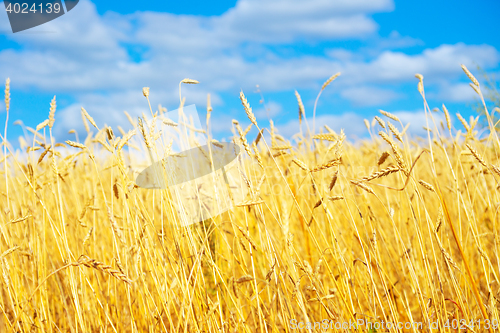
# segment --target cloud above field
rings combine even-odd
[[[422,44],[421,40],[393,31],[386,39],[378,35],[379,26],[371,14],[394,11],[394,3],[389,0],[330,1],[326,0],[298,1],[239,0],[235,7],[218,16],[199,16],[152,12],[136,12],[130,15],[110,11],[101,16],[92,2],[83,0],[75,11],[35,29],[41,33],[20,33],[6,36],[19,46],[0,50],[0,72],[9,77],[21,89],[70,94],[75,101],[58,112],[65,123],[59,125],[61,133],[69,128],[81,128],[79,110],[82,105],[99,121],[110,125],[123,123],[124,109],[135,116],[150,111],[141,92],[142,86],[150,86],[153,108],[160,103],[172,109],[178,105],[178,82],[186,77],[198,79],[201,85],[182,88],[188,103],[204,107],[208,92],[212,97],[212,103],[228,115],[238,97],[228,102],[227,95],[236,96],[242,88],[248,94],[255,91],[255,85],[268,94],[297,90],[318,91],[325,79],[335,72],[343,72],[335,88],[325,92],[326,97],[335,96],[344,100],[346,106],[335,115],[323,115],[325,121],[349,125],[359,118],[355,113],[349,113],[350,107],[384,106],[405,98],[406,93],[395,88],[402,84],[416,83],[414,73],[421,73],[434,96],[453,101],[470,101],[472,96],[463,83],[449,83],[460,78],[462,63],[472,68],[477,64],[487,69],[498,66],[500,59],[499,51],[489,45],[445,44],[408,54],[400,49]],[[324,52],[287,52],[297,44],[339,42],[338,47],[325,47]],[[344,40],[364,41],[368,38],[379,40],[378,47],[362,51],[340,47]],[[267,112],[258,105],[254,106],[258,116],[264,118],[283,114],[283,101],[274,99]],[[0,12],[1,29],[7,30],[5,13]],[[306,102],[312,98],[303,97]]]
[[[340,95],[345,98],[351,101],[356,105],[367,106],[379,106],[381,107],[399,97],[398,93],[388,89],[383,89],[375,87],[366,86],[362,86],[358,87],[354,86],[355,87],[348,88],[341,91]]]

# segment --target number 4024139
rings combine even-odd
[[[58,14],[61,10],[61,5],[58,3],[45,3],[34,3],[30,7],[28,3],[13,3],[15,4],[10,3],[7,5],[6,10],[9,13],[23,14],[24,13],[28,14],[29,13],[40,13],[40,14],[44,13],[49,14],[54,13]]]

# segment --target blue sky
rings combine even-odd
[[[498,31],[499,1],[456,1],[324,0],[261,0],[168,2],[164,1],[108,1],[94,2],[83,0],[70,12],[50,23],[12,35],[5,11],[0,8],[0,79],[11,78],[11,109],[9,125],[9,140],[14,141],[23,131],[12,123],[20,118],[26,126],[34,127],[47,118],[51,98],[56,94],[58,103],[55,130],[58,140],[73,138],[66,133],[71,129],[83,131],[80,112],[82,106],[101,124],[127,126],[124,109],[135,117],[149,110],[141,87],[151,87],[150,99],[154,108],[160,103],[170,111],[178,107],[178,82],[184,78],[198,79],[201,84],[182,87],[187,104],[196,104],[198,109],[205,110],[207,93],[211,93],[213,108],[213,129],[221,136],[225,136],[233,118],[248,123],[239,99],[239,90],[243,90],[263,127],[270,115],[284,135],[292,135],[298,128],[296,90],[301,94],[310,123],[315,98],[323,82],[334,73],[343,72],[323,93],[317,108],[317,125],[327,124],[335,130],[345,129],[347,136],[353,138],[366,136],[363,118],[371,119],[382,109],[396,114],[405,122],[411,122],[410,130],[418,134],[424,124],[422,100],[416,88],[415,72],[423,74],[427,98],[431,108],[445,104],[453,115],[458,112],[467,117],[473,114],[471,106],[475,104],[475,95],[460,67],[462,62],[480,78],[476,65],[493,74],[500,75],[500,35]],[[262,103],[255,85],[259,85],[266,107]],[[5,107],[0,105],[0,120],[5,118]]]

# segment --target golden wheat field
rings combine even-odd
[[[242,92],[242,113],[259,135],[250,137],[237,121],[233,121],[234,140],[242,147],[243,167],[241,173],[248,195],[225,213],[188,226],[181,225],[171,203],[172,197],[168,189],[151,190],[138,187],[131,175],[126,149],[133,138],[151,143],[156,131],[140,121],[137,131],[122,132],[95,123],[90,112],[81,109],[88,135],[80,141],[54,142],[51,129],[58,120],[55,98],[52,102],[47,120],[31,130],[31,142],[22,138],[19,151],[4,143],[1,155],[0,208],[1,332],[290,332],[294,331],[395,332],[496,332],[500,318],[499,239],[500,175],[500,143],[490,109],[485,115],[468,121],[443,107],[432,112],[426,102],[423,77],[417,73],[418,87],[426,110],[427,136],[419,138],[406,134],[408,127],[394,115],[383,111],[372,120],[364,121],[371,138],[349,143],[343,130],[338,133],[318,124],[313,134],[311,121],[297,93],[302,130],[290,140],[281,136],[272,123],[259,124]],[[463,67],[480,99],[482,95],[477,79]],[[206,104],[209,127],[217,111]],[[5,103],[9,110],[9,85],[7,81]],[[149,89],[144,88],[145,104],[148,108]],[[162,108],[150,114],[149,118],[161,115]],[[324,83],[322,92],[336,76]]]

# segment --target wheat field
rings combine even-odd
[[[171,204],[169,189],[149,190],[137,186],[131,174],[126,150],[132,138],[151,143],[156,131],[140,121],[139,131],[123,132],[96,124],[89,111],[81,110],[88,136],[80,141],[55,142],[51,131],[57,119],[56,99],[52,100],[47,120],[30,131],[30,137],[20,139],[21,151],[4,142],[0,160],[0,200],[1,332],[289,332],[293,331],[396,332],[496,332],[499,319],[500,290],[499,269],[500,145],[491,111],[468,121],[446,109],[431,110],[426,102],[423,77],[417,73],[418,87],[426,110],[427,134],[423,137],[409,136],[406,125],[396,115],[383,111],[372,120],[364,120],[371,138],[349,143],[344,133],[311,124],[315,113],[307,112],[297,92],[301,131],[291,139],[282,137],[272,123],[259,124],[243,93],[239,96],[255,134],[252,139],[237,121],[233,121],[234,140],[242,147],[244,171],[242,175],[249,196],[224,213],[196,224],[181,226]],[[480,99],[484,102],[478,81],[463,67]],[[207,102],[207,123],[217,115]],[[7,115],[10,101],[8,80],[5,95]],[[334,75],[321,87],[322,92],[339,75]],[[147,87],[143,91],[147,108],[150,93]],[[161,107],[149,117],[163,113]],[[186,85],[196,80],[183,80]]]

